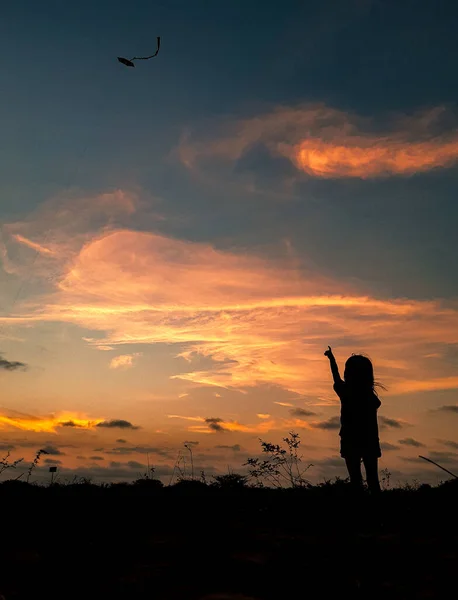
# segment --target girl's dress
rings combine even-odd
[[[334,389],[341,401],[341,427],[340,431],[341,443],[341,457],[350,458],[381,457],[381,453],[377,417],[377,411],[381,404],[380,400],[374,392],[370,392],[351,389],[342,381],[334,384]]]

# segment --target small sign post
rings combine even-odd
[[[51,474],[51,485],[53,484],[54,476],[54,475],[57,471],[57,467],[55,466],[51,466],[50,468],[49,466],[49,471]]]

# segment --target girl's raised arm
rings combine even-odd
[[[338,384],[342,383],[342,380],[340,376],[338,366],[335,358],[332,352],[332,350],[330,346],[328,346],[328,350],[326,351],[325,351],[324,355],[328,357],[330,361],[330,365],[333,378],[334,382],[334,384]]]

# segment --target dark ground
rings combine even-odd
[[[356,502],[343,484],[305,490],[224,490],[190,484],[155,490],[150,486],[116,486],[105,488],[81,484],[48,488],[7,483],[0,485],[2,524],[0,558],[0,592],[6,600],[26,600],[38,598],[81,599],[229,600],[344,597],[377,599],[438,598],[455,597],[458,566],[458,485],[453,481],[436,488],[422,488],[416,491],[395,490],[382,493],[378,501],[367,496]]]

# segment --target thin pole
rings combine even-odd
[[[457,478],[458,480],[458,476],[440,465],[432,460],[423,456],[419,455],[419,459],[420,458],[433,464],[455,478]]]

